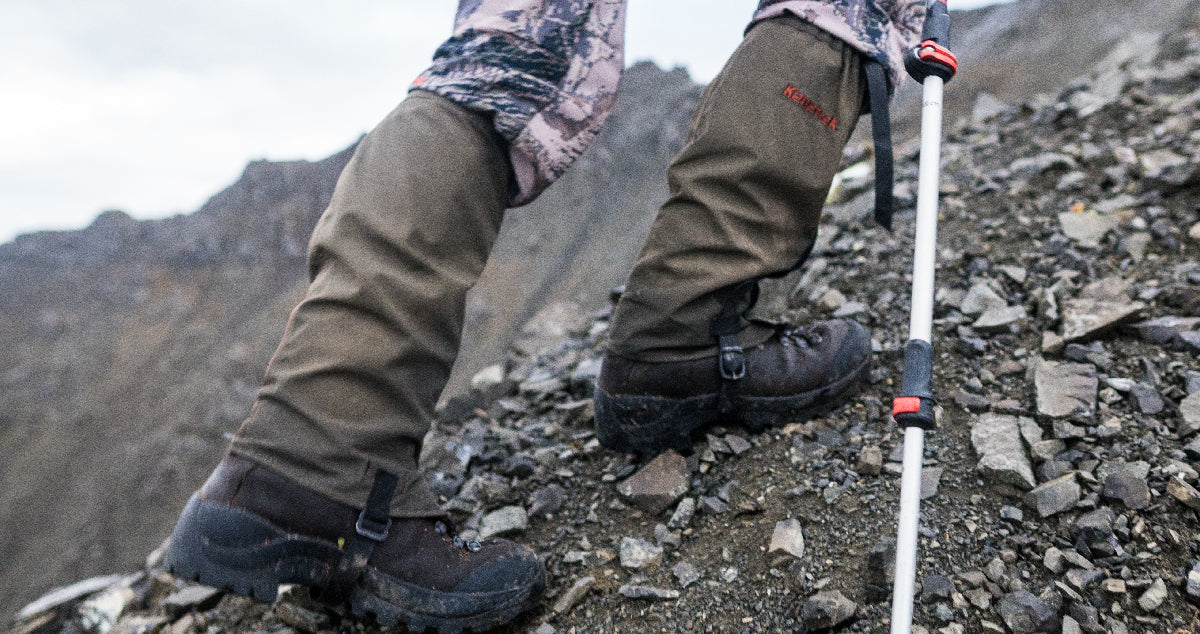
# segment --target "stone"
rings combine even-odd
[[[877,446],[868,446],[863,448],[859,456],[855,469],[860,475],[873,476],[877,476],[881,473],[883,462],[883,458],[881,448]]]
[[[1018,418],[1014,416],[993,414],[983,414],[971,428],[971,440],[976,452],[981,456],[976,470],[987,478],[1002,484],[1008,484],[1026,490],[1032,489],[1036,484],[1031,464],[1022,443]]]
[[[551,484],[534,492],[530,500],[530,507],[528,515],[536,517],[549,517],[560,510],[566,499],[566,494],[564,489],[560,486],[556,484]]]
[[[1125,594],[1127,591],[1126,583],[1123,579],[1115,578],[1105,579],[1101,584],[1101,590],[1109,594]]]
[[[1081,498],[1081,490],[1073,474],[1069,474],[1038,486],[1028,493],[1026,500],[1028,504],[1036,509],[1041,517],[1045,518],[1074,508]]]
[[[1007,306],[999,308],[991,308],[985,312],[972,324],[972,328],[982,333],[988,333],[1007,332],[1018,326],[1027,319],[1028,315],[1024,306]]]
[[[753,446],[750,442],[740,436],[732,434],[727,434],[724,439],[732,452],[736,455],[740,455],[751,449]]]
[[[1090,422],[1095,415],[1098,384],[1095,367],[1089,364],[1064,363],[1044,361],[1036,365],[1034,378],[1038,411],[1041,415],[1053,418],[1065,418],[1079,422]]]
[[[528,526],[528,518],[526,510],[520,506],[506,506],[483,516],[479,530],[479,539],[485,539],[489,537],[517,533],[525,530]]]
[[[1190,485],[1178,477],[1168,479],[1166,490],[1167,494],[1174,498],[1186,507],[1196,511],[1200,511],[1200,491]]]
[[[683,530],[689,525],[694,515],[696,507],[695,499],[689,497],[681,500],[675,510],[667,524],[668,528],[675,530]]]
[[[1200,390],[1190,394],[1181,401],[1179,406],[1180,414],[1180,420],[1176,427],[1176,432],[1180,438],[1186,438],[1200,431]]]
[[[617,486],[618,493],[628,500],[635,506],[653,515],[657,515],[681,499],[688,492],[690,471],[684,458],[673,450],[668,450],[655,458]]]
[[[1064,235],[1081,247],[1088,248],[1096,248],[1100,246],[1101,241],[1109,232],[1117,229],[1119,225],[1118,219],[1112,215],[1083,210],[1085,211],[1060,213],[1058,217]]]
[[[1135,510],[1142,509],[1148,506],[1152,500],[1148,484],[1145,476],[1138,474],[1134,469],[1127,466],[1123,466],[1107,475],[1104,480],[1102,494],[1104,498],[1120,500],[1127,508]]]
[[[1064,559],[1064,555],[1063,551],[1056,547],[1049,547],[1043,555],[1043,565],[1054,574],[1062,574],[1065,569]]]
[[[938,492],[940,483],[941,476],[943,475],[944,469],[939,467],[927,467],[922,469],[920,491],[920,499],[925,500],[936,496]]]
[[[570,613],[586,596],[590,591],[594,584],[595,579],[590,576],[586,576],[579,579],[565,592],[555,602],[552,608],[553,612],[558,615],[565,615]]]
[[[820,592],[807,599],[801,607],[801,618],[805,626],[810,630],[819,630],[832,628],[850,620],[856,613],[858,608],[857,604],[847,598],[837,590]]]
[[[621,567],[633,569],[639,569],[656,562],[663,555],[663,549],[645,540],[639,538],[625,537],[619,541],[618,548]]]
[[[547,623],[543,623],[533,630],[532,634],[556,634],[557,630],[551,625]]]
[[[172,618],[176,618],[182,614],[191,611],[202,611],[212,607],[219,601],[223,593],[219,589],[198,585],[188,585],[168,596],[160,603],[160,607]]]
[[[775,526],[769,547],[767,552],[783,551],[798,559],[804,558],[805,546],[804,536],[800,522],[795,519],[788,519],[778,522]]]
[[[672,531],[664,524],[657,524],[654,529],[655,539],[659,546],[665,549],[669,547],[672,548],[677,548],[682,544],[680,532]]]
[[[1137,318],[1145,308],[1145,303],[1121,298],[1099,298],[1083,297],[1062,302],[1062,330],[1050,352],[1056,352],[1064,345],[1098,336],[1110,329],[1121,325]]]
[[[1073,529],[1073,534],[1082,538],[1088,543],[1105,540],[1113,536],[1113,524],[1115,520],[1113,512],[1105,507],[1082,514],[1075,522]]]
[[[95,595],[83,602],[78,608],[79,620],[86,630],[105,633],[113,627],[136,597],[135,592],[123,584],[118,584]],[[219,597],[221,592],[208,588]]]
[[[1174,343],[1182,332],[1193,330],[1200,326],[1200,318],[1189,318],[1174,316],[1165,316],[1129,325],[1126,329],[1135,333],[1142,339],[1154,345],[1164,346]]]
[[[920,599],[922,603],[929,603],[940,600],[949,600],[956,590],[954,582],[945,576],[933,574],[924,577],[921,583],[921,592]]]
[[[67,603],[73,602],[115,585],[124,579],[124,575],[109,575],[89,578],[48,592],[19,610],[14,617],[15,621],[25,621],[56,608]]]
[[[680,596],[679,591],[675,590],[643,585],[626,584],[621,586],[618,590],[619,594],[627,598],[636,599],[669,600],[677,600]]]
[[[681,587],[685,588],[694,583],[700,580],[700,575],[695,566],[690,563],[681,561],[672,568],[672,573],[680,583]]]
[[[1200,564],[1198,564],[1190,570],[1188,574],[1185,588],[1187,595],[1195,599],[1200,599]]]
[[[728,504],[716,496],[704,496],[700,498],[701,507],[705,513],[713,515],[725,513],[729,510]]]
[[[1163,399],[1153,387],[1141,383],[1137,383],[1132,387],[1131,392],[1135,398],[1139,409],[1144,414],[1148,414],[1152,415],[1162,412],[1165,406]]]
[[[315,634],[329,627],[331,620],[329,615],[322,611],[315,610],[299,604],[295,601],[281,600],[274,607],[274,613],[282,622],[302,632],[310,634]]]
[[[117,621],[108,632],[108,634],[153,634],[160,631],[170,621],[164,616],[126,616]]]
[[[1167,589],[1164,581],[1160,578],[1156,578],[1150,586],[1138,599],[1138,604],[1141,609],[1148,613],[1153,613],[1160,607],[1167,597]]]
[[[972,286],[963,299],[959,308],[962,313],[969,316],[977,317],[992,309],[999,309],[1008,308],[1007,303],[988,283],[979,283]]]
[[[873,603],[887,600],[891,595],[895,572],[896,542],[894,538],[885,537],[875,544],[868,556],[865,578],[866,601]]]
[[[1061,439],[1050,439],[1034,443],[1031,447],[1031,453],[1034,458],[1041,462],[1052,460],[1057,456],[1066,450],[1066,443]]]
[[[1002,596],[996,609],[1010,630],[1015,634],[1053,633],[1059,631],[1060,623],[1056,611],[1038,597],[1026,590],[1019,590]]]
[[[1067,582],[1078,590],[1083,591],[1090,585],[1105,575],[1101,570],[1075,568],[1066,573]]]

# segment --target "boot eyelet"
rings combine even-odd
[[[480,542],[473,540],[467,543],[467,551],[474,553],[479,551],[483,548]]]
[[[459,548],[463,548],[465,543],[462,538],[456,535],[453,539],[453,543],[454,547]]]
[[[434,524],[434,529],[436,534],[441,535],[446,534],[448,529],[444,523],[439,521]]]

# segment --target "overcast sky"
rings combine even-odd
[[[234,181],[250,159],[320,159],[346,147],[392,108],[450,30],[456,2],[447,0],[99,0],[4,0],[0,33],[0,244],[27,230],[85,227],[102,209],[118,208],[142,219],[193,211],[212,195]],[[630,0],[627,22],[627,63],[650,58],[663,67],[685,66],[698,81],[709,81],[737,44],[754,2],[722,0]],[[952,0],[955,9],[990,4],[996,0]]]

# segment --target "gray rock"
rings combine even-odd
[[[715,496],[703,496],[701,499],[701,507],[706,514],[719,514],[727,512],[729,508],[728,504]]]
[[[735,455],[740,455],[752,448],[753,445],[748,441],[740,436],[732,434],[727,434],[724,439],[731,450]]]
[[[85,629],[91,631],[105,633],[109,631],[134,601],[136,597],[135,592],[123,583],[105,590],[84,601],[78,608],[79,620]],[[209,588],[204,588],[216,594],[216,598],[213,602],[221,596],[222,592]]]
[[[956,590],[954,582],[945,576],[933,574],[924,577],[921,583],[921,592],[920,599],[922,603],[930,603],[939,600],[949,599]]]
[[[922,469],[921,479],[920,498],[923,500],[935,497],[938,493],[940,483],[940,479],[945,469],[938,467],[926,467]]]
[[[798,559],[802,559],[805,551],[805,543],[801,523],[795,519],[787,519],[777,523],[774,529],[768,552],[783,551]]]
[[[681,587],[685,588],[694,583],[699,581],[700,577],[699,573],[695,566],[687,562],[681,561],[672,568],[672,572],[679,582]]]
[[[654,529],[655,539],[659,546],[665,549],[669,547],[672,548],[678,548],[681,544],[681,535],[676,531],[671,531],[665,524],[657,524]]]
[[[690,472],[685,459],[673,450],[669,450],[654,459],[618,485],[617,491],[634,505],[652,515],[657,515],[681,499],[688,489]]]
[[[976,469],[986,477],[1000,483],[1014,486],[1027,490],[1033,488],[1036,484],[1031,464],[1022,444],[1018,417],[993,414],[983,414],[976,422],[971,430],[972,445],[981,458]]]
[[[567,614],[583,600],[591,589],[594,583],[594,578],[590,576],[579,578],[554,604],[552,608],[555,614],[562,615]]]
[[[483,516],[479,530],[479,538],[484,539],[490,537],[517,533],[525,530],[528,526],[528,518],[525,508],[518,506],[506,506]]]
[[[556,634],[557,630],[551,625],[547,623],[543,623],[533,630],[532,634]]]
[[[636,599],[669,600],[677,600],[680,596],[679,591],[675,590],[643,585],[626,584],[621,586],[618,590],[619,594],[627,598]]]
[[[1050,439],[1034,443],[1031,447],[1031,454],[1037,460],[1043,462],[1051,460],[1066,450],[1066,445],[1064,441],[1060,439]]]
[[[1044,152],[1035,156],[1018,158],[1009,165],[1008,170],[1016,177],[1030,177],[1053,168],[1073,169],[1076,165],[1075,159],[1066,154],[1054,152]]]
[[[295,594],[290,592],[281,596],[281,600],[277,601],[273,608],[274,614],[284,623],[299,631],[314,634],[328,628],[331,622],[330,616],[323,611],[311,608],[296,600],[290,600],[288,595]]]
[[[1196,564],[1188,573],[1186,584],[1186,593],[1191,597],[1195,599],[1200,598],[1200,564]]]
[[[1027,503],[1038,511],[1039,515],[1044,518],[1074,508],[1080,499],[1081,491],[1073,473],[1045,483],[1035,488],[1027,494]]]
[[[1167,494],[1174,498],[1186,507],[1196,511],[1200,511],[1200,491],[1190,485],[1178,477],[1168,479],[1166,490]]]
[[[1153,387],[1140,383],[1136,383],[1131,390],[1137,402],[1139,410],[1143,413],[1152,415],[1162,412],[1165,406],[1163,399]]]
[[[1102,494],[1105,498],[1120,500],[1127,508],[1136,510],[1145,508],[1150,504],[1151,498],[1149,487],[1145,476],[1139,474],[1132,468],[1125,466],[1110,473],[1104,480]]]
[[[1037,364],[1034,377],[1038,412],[1045,416],[1055,418],[1066,418],[1081,422],[1088,422],[1094,417],[1098,385],[1095,367],[1088,364],[1062,363],[1044,361]]]
[[[1175,342],[1182,332],[1193,330],[1200,325],[1200,318],[1189,318],[1173,316],[1165,316],[1128,325],[1127,329],[1135,333],[1144,340],[1155,345],[1164,346]]]
[[[1083,514],[1077,519],[1073,528],[1073,534],[1081,537],[1089,544],[1095,542],[1110,539],[1113,535],[1113,524],[1115,520],[1113,512],[1106,508],[1101,508]]]
[[[202,611],[214,606],[220,599],[223,594],[220,590],[206,586],[194,585],[189,585],[171,594],[160,603],[160,607],[172,618],[176,618],[182,614],[193,610]]]
[[[1181,438],[1185,438],[1200,431],[1200,390],[1190,394],[1181,401],[1179,406],[1180,414],[1180,420],[1176,427],[1176,432]]]
[[[1106,285],[1110,290],[1117,285],[1103,279],[1100,283],[1089,286],[1090,292],[1085,289],[1086,295],[1063,302],[1061,307],[1062,317],[1062,333],[1049,342],[1044,342],[1043,349],[1055,353],[1066,344],[1097,336],[1110,329],[1137,318],[1145,308],[1144,302],[1128,300],[1123,291],[1118,294],[1106,293]]]
[[[896,542],[894,538],[886,537],[880,540],[872,549],[868,556],[865,580],[866,600],[873,603],[884,601],[890,597],[895,573]]]
[[[680,501],[667,524],[668,528],[675,530],[683,530],[689,525],[694,515],[696,507],[696,503],[694,498],[688,497]]]
[[[1200,434],[1193,439],[1193,440],[1183,447],[1184,452],[1197,459],[1200,459]]]
[[[971,287],[960,304],[960,311],[965,315],[977,317],[992,309],[999,309],[1008,308],[1007,303],[988,283],[978,283]]]
[[[638,569],[657,562],[663,553],[663,549],[645,540],[639,538],[625,537],[620,540],[618,547],[621,567],[633,569]]]
[[[1043,555],[1043,565],[1054,574],[1062,574],[1065,569],[1064,558],[1064,552],[1056,547],[1049,547]]]
[[[110,587],[124,580],[124,575],[108,575],[89,578],[64,587],[53,590],[43,595],[19,610],[14,617],[15,621],[25,621],[65,604],[75,601]]]
[[[877,476],[881,473],[883,462],[882,452],[880,447],[872,445],[864,448],[859,456],[855,469],[860,475]],[[1200,398],[1197,403],[1200,404]]]
[[[807,599],[801,607],[801,618],[805,626],[811,630],[820,630],[834,627],[853,618],[858,609],[858,605],[836,590],[820,592]]]
[[[1153,613],[1160,607],[1167,597],[1167,589],[1164,581],[1160,578],[1156,578],[1150,586],[1138,599],[1138,603],[1142,610],[1148,613]]]
[[[1088,586],[1095,582],[1105,575],[1102,571],[1094,569],[1084,569],[1076,568],[1066,572],[1066,578],[1068,583],[1075,588],[1081,591],[1085,590]]]
[[[529,515],[537,517],[547,517],[559,511],[566,500],[564,488],[556,484],[551,484],[534,492],[530,500],[530,504]]]
[[[1002,596],[997,606],[997,611],[1005,623],[1014,634],[1032,634],[1057,632],[1060,626],[1060,622],[1056,611],[1039,598],[1026,590],[1019,590]]]
[[[1064,234],[1068,238],[1084,248],[1096,248],[1100,246],[1101,241],[1109,232],[1117,229],[1120,223],[1116,217],[1091,211],[1059,213],[1058,218]]]

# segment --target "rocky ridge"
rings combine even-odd
[[[1200,367],[1197,344],[1200,322],[1200,165],[1200,34],[1193,21],[1131,54],[1119,52],[1053,98],[996,108],[948,131],[945,147],[935,332],[935,390],[941,399],[940,428],[927,438],[917,614],[918,632],[1190,633],[1200,626]],[[610,313],[556,306],[531,321],[506,364],[476,373],[471,394],[438,423],[421,458],[435,488],[468,533],[510,535],[542,551],[551,578],[546,604],[509,629],[514,632],[885,632],[901,441],[885,406],[898,384],[907,313],[912,219],[901,215],[894,235],[866,224],[870,193],[865,179],[848,177],[839,185],[811,261],[798,275],[772,283],[762,309],[801,319],[850,315],[871,327],[877,356],[870,387],[839,413],[754,436],[734,426],[711,429],[688,456],[669,453],[649,461],[601,450],[592,433],[590,400]],[[92,580],[23,611],[17,632],[375,631],[293,589],[269,607],[166,576],[154,554],[142,572]],[[898,199],[912,208],[917,148],[900,149]]]

